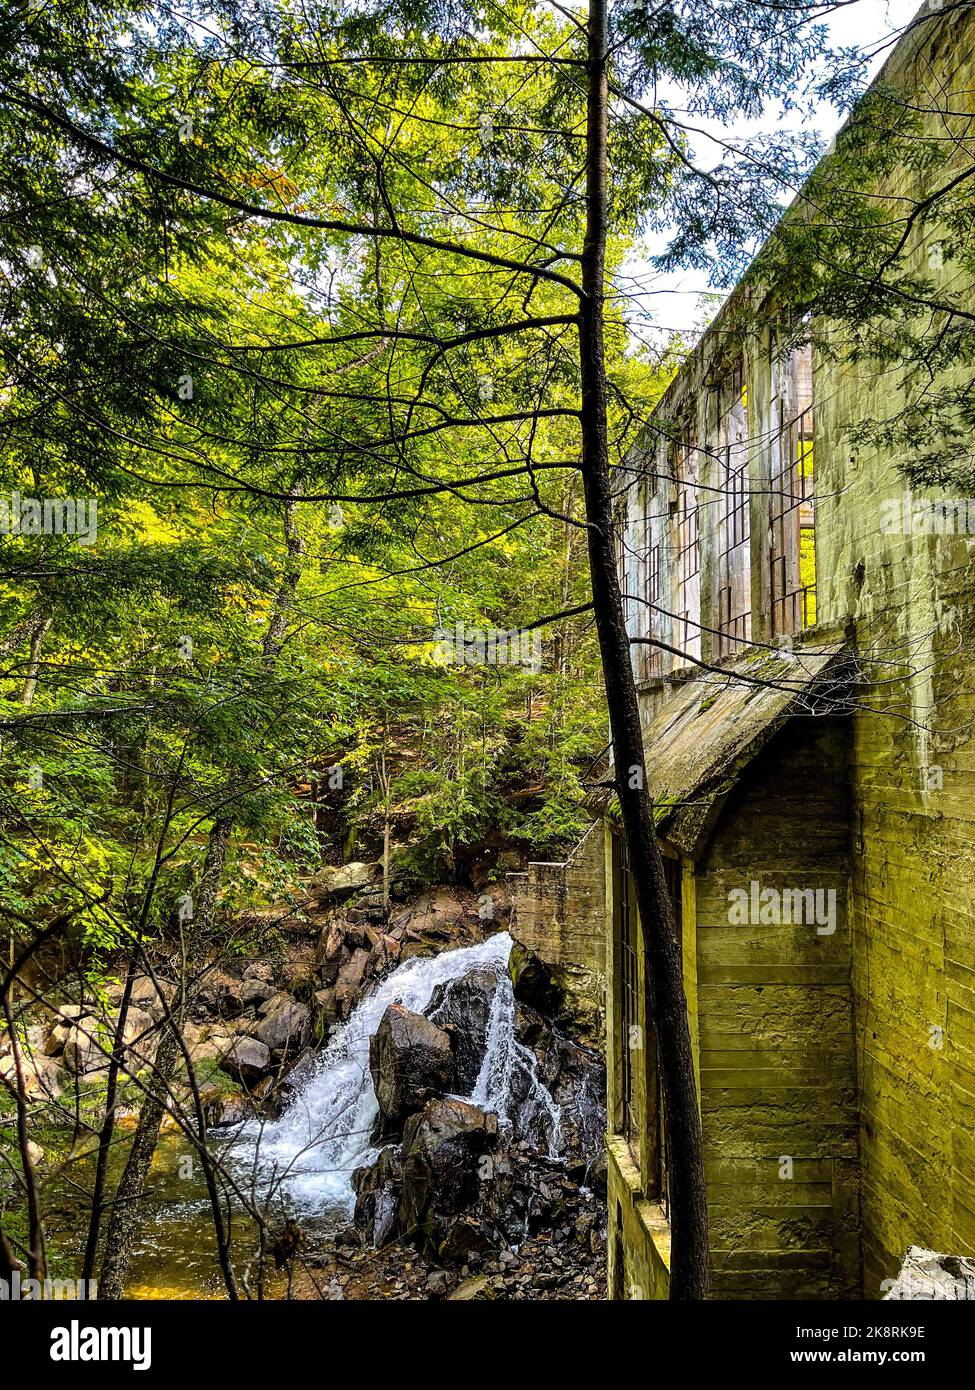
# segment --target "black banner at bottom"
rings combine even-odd
[[[769,1370],[788,1379],[793,1370],[872,1367],[923,1373],[964,1364],[973,1334],[972,1302],[787,1303],[554,1303],[487,1307],[467,1314],[438,1303],[379,1304],[375,1302],[156,1302],[0,1301],[0,1364],[40,1372],[45,1386],[88,1379],[175,1377],[182,1372],[254,1380],[314,1372],[316,1380],[353,1374],[350,1357],[361,1358],[360,1371],[371,1377],[386,1370],[400,1374],[431,1358],[445,1338],[443,1374],[453,1380],[461,1363],[493,1380],[504,1373],[503,1358],[512,1356],[519,1381],[550,1379],[563,1361],[568,1377],[583,1373],[580,1351],[589,1370],[627,1363],[635,1372],[645,1356],[648,1370],[662,1352],[699,1372]]]

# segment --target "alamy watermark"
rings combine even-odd
[[[948,498],[936,500],[915,497],[907,491],[902,496],[884,499],[881,503],[881,531],[887,534],[918,535],[975,535],[975,499],[963,498]]]
[[[0,495],[0,534],[16,536],[63,535],[73,536],[80,545],[92,545],[97,538],[97,499],[64,497],[52,498],[40,498],[22,495],[19,491],[13,491],[7,496]]]
[[[489,629],[469,628],[462,622],[457,622],[453,629],[437,628],[433,633],[434,659],[438,664],[477,665],[519,665],[536,672],[542,668],[542,639],[539,629]]]
[[[40,1280],[33,1278],[22,1278],[20,1270],[14,1269],[9,1279],[0,1277],[0,1301],[25,1301],[56,1300],[84,1301],[93,1300],[97,1297],[97,1280],[47,1278]]]
[[[748,888],[735,888],[728,891],[728,922],[733,925],[814,925],[818,935],[831,935],[835,933],[837,920],[837,890],[821,888],[763,888],[759,882],[752,880]]]

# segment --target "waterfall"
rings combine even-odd
[[[302,1210],[350,1209],[354,1200],[350,1179],[355,1169],[374,1160],[378,1153],[371,1140],[378,1109],[369,1067],[369,1042],[389,1004],[398,1003],[415,1012],[424,1012],[437,986],[458,979],[477,968],[492,967],[498,975],[498,987],[493,994],[486,1049],[478,1079],[468,1099],[485,1109],[495,1110],[504,1125],[512,1123],[515,1100],[519,1101],[519,1128],[541,1133],[551,1153],[558,1142],[559,1108],[537,1076],[535,1057],[514,1036],[515,1006],[507,965],[513,940],[502,932],[475,946],[445,951],[433,957],[416,957],[396,968],[356,1007],[346,1024],[335,1032],[283,1114],[276,1121],[250,1121],[241,1132],[236,1163],[247,1162],[261,1185],[276,1185]]]
[[[534,1053],[516,1039],[515,1032],[515,1001],[510,979],[506,970],[493,995],[487,1035],[487,1044],[479,1075],[469,1098],[471,1102],[486,1110],[495,1111],[502,1122],[516,1128],[519,1136],[532,1139],[540,1146],[546,1146],[550,1156],[555,1157],[560,1149],[561,1110],[538,1075],[538,1064]]]

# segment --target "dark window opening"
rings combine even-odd
[[[633,880],[624,836],[614,834],[612,838],[614,855],[613,874],[620,989],[620,1028],[622,1134],[626,1137],[636,1162],[640,1163],[638,1112],[636,1084],[643,1053],[639,1001],[639,932]]]

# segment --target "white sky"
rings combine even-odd
[[[623,268],[622,288],[633,294],[639,284],[641,316],[651,316],[656,330],[682,331],[695,338],[715,311],[714,291],[701,271],[682,271],[663,276],[649,265],[647,258],[660,252],[667,243],[665,235],[645,237],[641,250]],[[870,73],[875,74],[889,54],[898,34],[920,8],[920,0],[856,0],[835,12],[825,21],[835,44],[860,48],[871,60]],[[725,126],[695,118],[693,124],[735,141],[746,141],[750,135],[769,130],[775,123],[774,113],[767,113],[760,121]],[[826,142],[839,127],[845,115],[826,103],[820,108],[816,128]],[[722,151],[702,137],[695,137],[697,161],[704,167],[718,162]],[[675,107],[680,100],[671,95]]]

